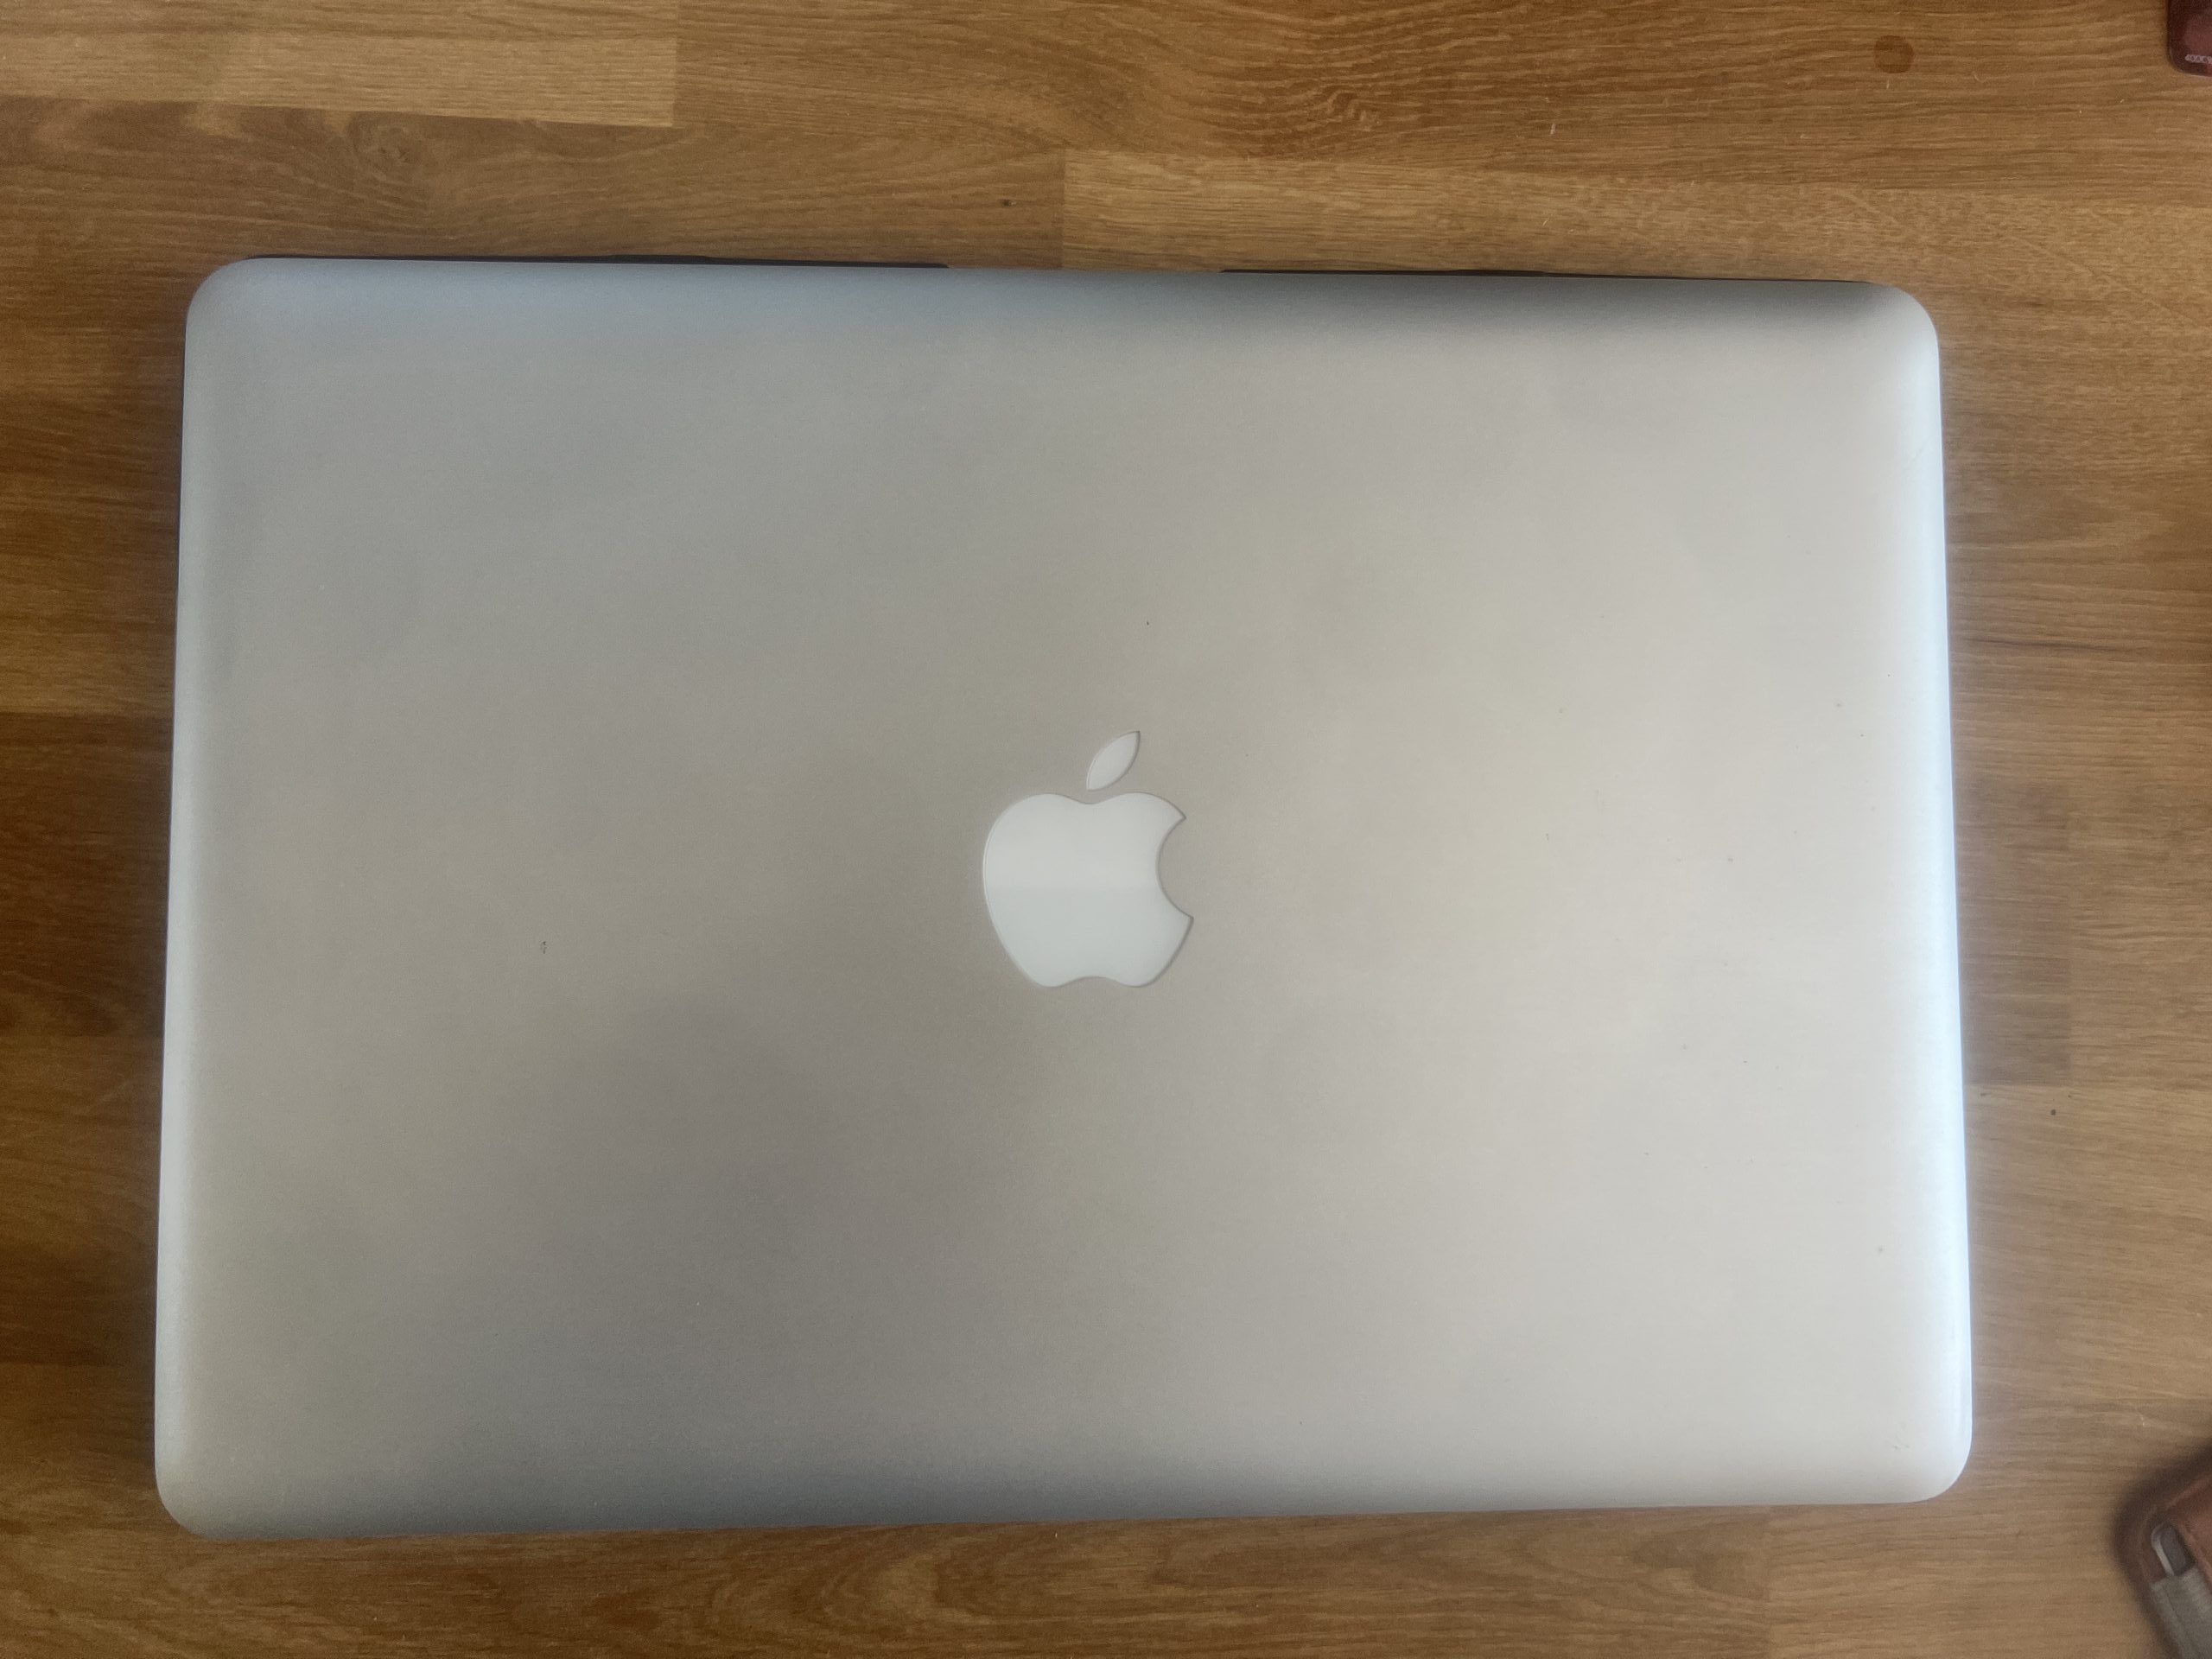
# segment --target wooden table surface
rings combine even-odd
[[[0,1650],[9,1654],[1135,1654],[2143,1655],[2154,1650],[2110,1550],[2115,1503],[2212,1429],[2212,90],[2162,62],[2158,0],[6,0],[0,7]],[[1951,1496],[1899,1510],[1694,1512],[242,1545],[199,1542],[164,1518],[149,1478],[149,1358],[181,320],[195,282],[219,263],[259,251],[713,254],[1015,264],[1478,267],[1877,279],[1921,296],[1945,342],[1980,1433],[1970,1471]]]

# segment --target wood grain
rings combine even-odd
[[[0,19],[0,1651],[28,1655],[826,1654],[2148,1655],[2156,1649],[2111,1558],[2113,1508],[2134,1481],[2212,1437],[2212,87],[2164,67],[2156,0],[15,0]],[[1935,313],[1946,351],[1962,902],[1967,992],[1980,1428],[1974,1463],[1951,1496],[1910,1510],[1463,1517],[212,1546],[183,1535],[158,1510],[149,1473],[149,1332],[180,326],[193,285],[218,263],[257,251],[709,254],[1078,265],[1460,267],[1871,277],[1910,287]]]
[[[673,40],[484,41],[431,37],[254,31],[250,33],[57,35],[25,34],[9,39],[0,64],[0,93],[283,106],[304,101],[357,109],[605,124],[666,125],[673,119],[676,62]]]

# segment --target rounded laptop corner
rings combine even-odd
[[[187,357],[236,334],[244,321],[263,304],[260,296],[288,271],[311,262],[268,256],[253,256],[219,265],[200,280],[187,306],[185,326]]]
[[[242,296],[240,292],[254,285],[256,268],[267,262],[250,257],[219,265],[200,280],[188,302],[186,315],[188,334],[202,334],[222,325]]]
[[[172,1522],[197,1537],[213,1540],[277,1536],[281,1529],[270,1525],[266,1493],[244,1473],[235,1451],[226,1452],[206,1424],[182,1421],[177,1402],[156,1397],[154,1442],[154,1480],[157,1498]]]
[[[1920,1433],[1890,1448],[1886,1501],[1903,1503],[1924,1503],[1943,1496],[1959,1484],[1969,1464],[1974,1436],[1971,1405],[1962,1401],[1955,1408],[1946,1408]]]
[[[1917,297],[1903,289],[1881,283],[1855,284],[1865,322],[1901,351],[1914,356],[1937,357],[1940,348],[1938,331],[1931,314]]]
[[[218,1539],[244,1535],[250,1529],[241,1524],[232,1497],[224,1491],[220,1481],[212,1478],[204,1459],[161,1444],[157,1435],[154,1471],[156,1495],[164,1511],[175,1523],[198,1538]]]
[[[1970,1461],[1973,1437],[1970,1427],[1961,1431],[1955,1440],[1933,1445],[1907,1457],[1900,1471],[1904,1490],[1898,1501],[1904,1503],[1923,1503],[1942,1497],[1955,1487],[1963,1477]]]

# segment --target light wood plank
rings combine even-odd
[[[160,35],[254,33],[272,29],[313,36],[340,39],[363,35],[471,39],[667,38],[677,34],[680,0],[379,0],[372,6],[353,0],[12,0],[3,17],[6,31],[17,34]]]
[[[1850,1659],[2015,1659],[2019,1654],[2156,1659],[2164,1650],[2121,1573],[2112,1545],[2113,1495],[2212,1437],[2212,1406],[2120,1401],[2076,1408],[2018,1404],[2000,1395],[1983,1400],[1980,1449],[1954,1497],[1913,1509],[1800,1511],[1775,1517],[1769,1605],[1773,1659],[1849,1655]]]
[[[229,104],[421,113],[497,119],[660,127],[673,122],[677,62],[674,38],[498,40],[271,31],[209,33],[0,34],[0,96]]]
[[[2202,90],[2166,67],[2155,9],[2081,0],[1835,5],[1831,0],[1646,0],[1633,5],[1510,3],[1510,0],[1121,0],[1104,4],[1003,0],[739,0],[687,12],[681,111],[684,120],[768,120],[807,131],[866,132],[934,143],[988,131],[1068,148],[1194,159],[1382,159],[1446,169],[1599,175],[1692,181],[2015,187],[2030,179],[2104,200],[2212,205],[2212,133],[2198,118]]]

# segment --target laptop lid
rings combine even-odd
[[[257,261],[218,272],[194,302],[188,342],[157,1343],[157,1474],[171,1511],[205,1532],[269,1534],[1904,1499],[1948,1484],[1969,1438],[1967,1334],[1936,346],[1917,305],[1870,286],[1592,280]]]

